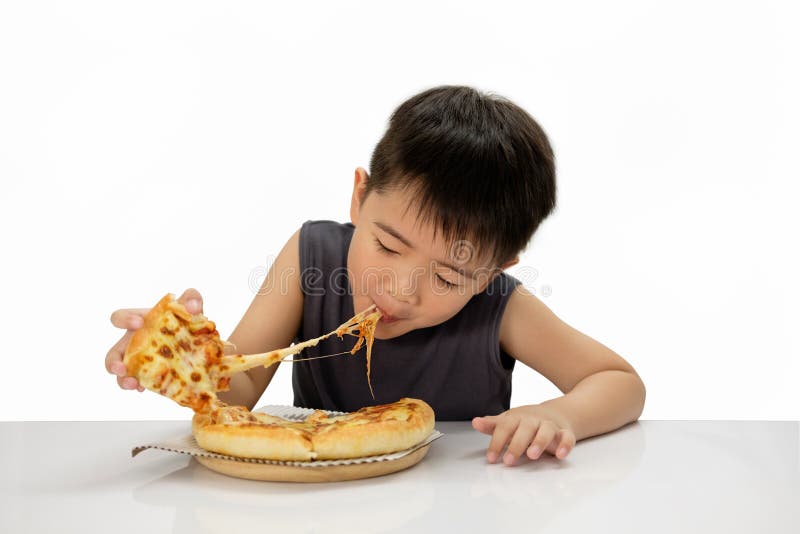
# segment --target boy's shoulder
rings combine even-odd
[[[355,226],[351,223],[342,223],[330,220],[307,220],[301,226],[299,238],[299,255],[301,271],[311,268],[326,271],[340,268],[346,265],[349,246]]]
[[[307,220],[302,224],[301,228],[310,228],[327,229],[348,228],[352,230],[354,226],[351,222],[344,223],[332,220],[320,219],[322,220]]]
[[[331,220],[307,220],[302,225],[300,231],[300,236],[301,242],[312,240],[329,240],[338,238],[345,240],[349,240],[352,236],[355,227],[351,222],[343,223]]]
[[[478,321],[487,320],[492,324],[496,324],[504,315],[510,300],[515,292],[517,292],[522,285],[521,281],[507,272],[503,271],[494,278],[482,292],[474,295],[467,305],[471,310],[471,314],[475,316]]]

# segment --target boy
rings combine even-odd
[[[556,189],[554,155],[544,132],[524,110],[503,98],[485,95],[469,87],[443,86],[427,90],[405,101],[391,116],[389,127],[372,154],[369,176],[363,168],[356,168],[350,211],[351,224],[309,220],[287,241],[255,298],[229,339],[241,353],[259,353],[322,335],[373,303],[385,314],[376,328],[372,365],[373,401],[367,388],[363,358],[345,357],[293,363],[294,405],[346,411],[407,396],[421,398],[433,406],[438,420],[471,419],[474,429],[492,435],[486,459],[494,464],[506,448],[503,462],[513,466],[522,454],[536,460],[545,451],[563,460],[578,440],[616,429],[640,417],[646,389],[634,369],[613,351],[562,322],[539,300],[503,270],[519,262],[517,256],[555,206]],[[509,409],[513,362],[520,361],[545,376],[566,394],[543,403]],[[232,377],[230,391],[218,395],[226,403],[253,408],[276,372],[276,366],[248,370]],[[132,331],[141,326],[144,310],[118,310],[111,315],[114,326],[130,329],[107,355],[106,366],[124,389],[141,389],[134,377],[127,377],[121,359]],[[334,337],[305,352],[304,357],[341,352],[348,348]],[[202,311],[201,294],[190,288],[180,298],[194,314]]]

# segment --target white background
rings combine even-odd
[[[121,334],[108,320],[114,308],[151,306],[165,293],[196,286],[205,296],[205,311],[227,338],[253,297],[248,277],[269,262],[303,221],[311,219],[347,220],[354,168],[365,167],[394,107],[415,93],[439,84],[464,84],[506,96],[528,110],[548,132],[558,157],[559,207],[534,238],[515,272],[560,318],[618,352],[636,367],[648,387],[646,419],[800,419],[798,386],[798,161],[798,20],[787,2],[536,2],[528,6],[499,2],[403,2],[396,10],[366,2],[244,3],[100,2],[4,2],[0,10],[0,206],[3,355],[0,420],[185,419],[188,411],[157,395],[120,390],[102,365],[106,352]],[[515,373],[512,405],[540,402],[559,393],[549,382],[521,364]],[[260,403],[291,404],[290,368],[282,366]]]

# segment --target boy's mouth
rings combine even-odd
[[[387,313],[383,309],[378,306],[377,308],[381,313],[382,314],[380,320],[380,322],[386,324],[390,324],[400,320],[399,318],[392,316]]]

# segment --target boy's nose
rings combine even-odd
[[[390,295],[395,303],[395,309],[405,310],[410,307],[416,305],[418,298],[416,291],[412,291],[404,292],[401,290],[400,294],[395,293]]]
[[[391,306],[391,309],[396,311],[398,315],[405,314],[407,313],[409,307],[414,307],[418,301],[417,289],[412,286],[407,285],[403,286],[400,285],[386,286],[387,291],[386,292],[390,299],[390,303],[387,303],[387,307]]]
[[[401,281],[398,292],[392,295],[396,300],[403,304],[409,305],[413,304],[419,292],[419,288],[416,286],[417,282],[412,279],[402,280]]]
[[[394,304],[394,308],[398,311],[404,311],[418,303],[420,289],[419,285],[424,273],[417,269],[410,269],[405,271],[399,270],[393,270],[390,276],[385,276],[381,279],[385,295],[390,296]]]

